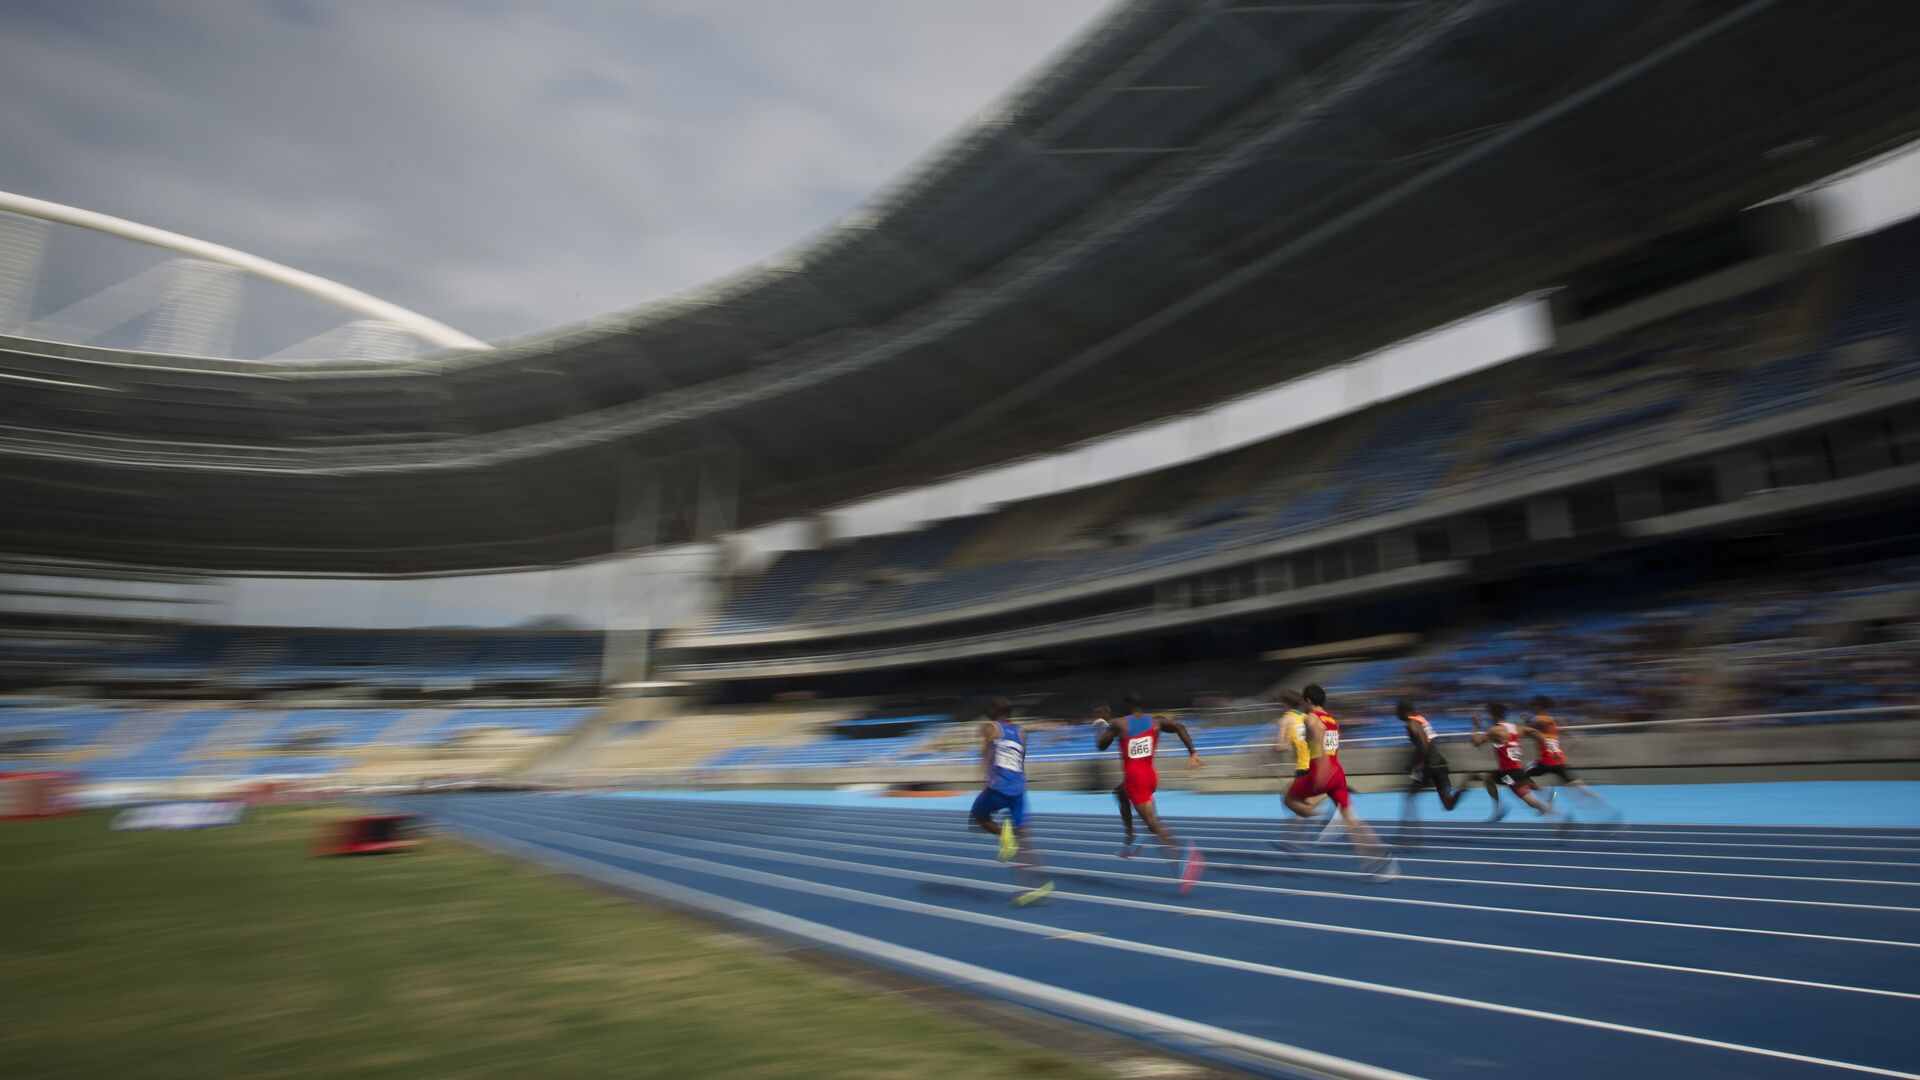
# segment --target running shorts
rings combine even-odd
[[[1343,768],[1335,762],[1324,786],[1315,786],[1311,772],[1298,775],[1288,790],[1288,797],[1297,800],[1302,800],[1319,795],[1327,795],[1341,810],[1350,806],[1350,794]]]
[[[999,812],[1006,811],[1015,829],[1024,827],[1028,818],[1026,794],[1011,795],[988,788],[981,791],[973,804],[971,812],[974,818],[992,821]]]
[[[1128,773],[1123,778],[1121,788],[1126,798],[1135,806],[1142,806],[1152,801],[1157,789],[1157,774],[1148,774]]]
[[[1535,786],[1528,777],[1527,771],[1519,769],[1505,769],[1497,771],[1496,782],[1500,785],[1508,788],[1518,793],[1523,793],[1530,790]]]

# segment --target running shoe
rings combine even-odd
[[[1328,814],[1311,843],[1317,845],[1326,844],[1334,837],[1343,824],[1341,817],[1336,814]]]
[[[1117,853],[1118,857],[1125,859],[1129,859],[1137,857],[1142,852],[1142,845],[1135,843],[1129,842],[1122,845]]]
[[[1013,827],[1010,820],[1002,823],[998,857],[1001,862],[1011,861],[1019,849]]]
[[[1017,896],[1012,900],[1015,906],[1025,907],[1043,900],[1055,890],[1055,883],[1049,880],[1034,888]]]
[[[1370,862],[1362,872],[1369,881],[1380,882],[1392,880],[1400,876],[1401,870],[1398,861],[1393,855],[1388,854]]]
[[[1188,845],[1182,866],[1180,891],[1182,895],[1189,894],[1199,879],[1204,868],[1204,860],[1197,846]]]

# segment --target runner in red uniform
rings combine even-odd
[[[1491,701],[1485,706],[1492,723],[1488,730],[1482,731],[1482,718],[1477,714],[1472,721],[1472,742],[1477,746],[1492,744],[1496,760],[1496,772],[1482,777],[1494,806],[1494,812],[1489,820],[1498,821],[1506,815],[1506,809],[1499,799],[1499,791],[1503,786],[1541,815],[1553,815],[1554,810],[1534,795],[1535,786],[1527,775],[1523,758],[1523,737],[1539,737],[1539,733],[1526,725],[1508,721],[1506,705]]]
[[[1562,743],[1571,744],[1574,740],[1548,712],[1555,706],[1552,698],[1539,694],[1530,704],[1529,726],[1538,745],[1538,759],[1526,767],[1526,776],[1530,781],[1546,775],[1555,775],[1562,784],[1606,814],[1617,824],[1620,820],[1619,812],[1570,772]],[[1553,793],[1548,791],[1548,802],[1553,802]]]
[[[1124,699],[1130,713],[1114,721],[1108,721],[1106,705],[1096,705],[1095,714],[1099,732],[1096,748],[1103,751],[1118,738],[1123,780],[1116,790],[1127,840],[1120,854],[1128,858],[1139,852],[1134,840],[1132,813],[1137,811],[1143,823],[1157,836],[1168,858],[1180,869],[1182,894],[1190,892],[1205,863],[1197,848],[1190,844],[1182,845],[1159,817],[1153,800],[1158,786],[1154,760],[1161,731],[1172,731],[1188,750],[1190,769],[1203,767],[1185,724],[1177,720],[1145,713],[1139,692],[1129,692]]]
[[[1299,817],[1309,817],[1315,809],[1313,799],[1324,794],[1337,808],[1340,817],[1353,835],[1355,846],[1371,859],[1368,872],[1382,878],[1397,876],[1398,867],[1373,830],[1353,812],[1347,778],[1339,761],[1339,723],[1325,708],[1326,693],[1318,684],[1309,684],[1301,692],[1310,709],[1306,717],[1306,739],[1311,760],[1306,775],[1297,777],[1287,792],[1284,803]]]

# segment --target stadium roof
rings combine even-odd
[[[1138,0],[1119,6],[1057,60],[866,209],[790,253],[687,295],[497,349],[374,365],[181,359],[0,338],[0,550],[220,570],[408,572],[545,564],[616,551],[637,482],[695,450],[725,454],[737,479],[737,526],[761,524],[1082,442],[1296,377],[1564,279],[1570,271],[1687,224],[1787,192],[1911,139],[1920,125],[1920,71],[1910,63],[1920,6],[1895,0],[1528,3],[1495,0],[1389,3]]]

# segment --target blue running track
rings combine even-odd
[[[993,839],[964,828],[964,811],[948,807],[785,805],[771,802],[516,794],[444,797],[410,802],[461,836],[546,865],[939,981],[1248,1070],[1282,1076],[1416,1077],[1478,1079],[1519,1066],[1561,1077],[1920,1077],[1920,828],[1687,824],[1575,827],[1563,834],[1536,821],[1423,823],[1416,834],[1387,821],[1382,836],[1401,847],[1401,878],[1369,881],[1344,841],[1286,853],[1274,847],[1275,821],[1169,813],[1169,824],[1206,853],[1207,877],[1186,897],[1161,857],[1117,858],[1118,822],[1112,813],[1038,816],[1034,836],[1060,888],[1046,904],[1023,909],[1008,903],[1022,888],[996,859]]]

